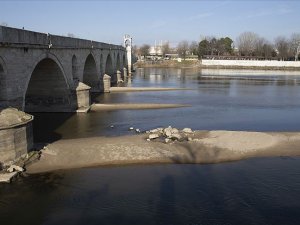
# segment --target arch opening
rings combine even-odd
[[[100,73],[99,86],[101,93],[104,89],[103,76],[104,75],[103,64],[103,56],[101,53],[100,60]]]
[[[78,82],[79,81],[78,72],[78,68],[77,57],[74,55],[73,54],[72,61],[72,75],[74,82]]]
[[[5,81],[5,73],[4,68],[0,62],[0,108],[4,108],[5,106],[6,95],[5,90],[6,92]]]
[[[28,112],[67,112],[72,111],[72,104],[71,93],[65,80],[63,72],[56,62],[49,58],[45,58],[38,63],[32,72],[25,96],[25,105],[24,110]]]
[[[124,54],[123,56],[123,68],[126,67],[127,67],[126,58]]]
[[[99,80],[97,74],[97,72],[96,63],[92,54],[89,54],[85,62],[83,76],[83,82],[91,87],[91,90],[98,90],[99,88]]]
[[[107,75],[111,76],[111,83],[115,83],[117,82],[116,73],[114,73],[112,62],[111,56],[109,55],[108,55],[106,60],[105,73],[105,74],[109,74]]]
[[[103,56],[101,53],[100,60],[100,73],[102,76],[104,71],[103,70]]]
[[[118,53],[117,58],[116,69],[121,71],[122,70],[120,60],[120,56]]]

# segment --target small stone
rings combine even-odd
[[[159,135],[157,134],[150,134],[149,137],[150,140],[154,139],[159,138]]]
[[[171,135],[170,138],[174,140],[181,140],[182,138],[182,137],[179,133],[175,133]]]
[[[11,173],[15,171],[22,172],[25,170],[21,167],[16,165],[12,165],[6,170],[10,173]]]
[[[165,128],[163,132],[165,136],[170,138],[173,134],[178,134],[179,133],[178,129],[174,128],[173,128],[169,126],[168,128]]]
[[[18,172],[14,172],[10,173],[1,173],[0,176],[0,183],[4,182],[6,183],[10,183],[12,178],[18,174]]]
[[[136,131],[135,129],[136,133],[140,133],[141,132],[140,129],[136,129]]]
[[[172,128],[171,132],[173,133],[171,134],[179,133],[179,130],[175,128]]]
[[[193,139],[190,137],[188,137],[188,141],[192,141]]]
[[[130,127],[129,130],[134,130],[134,128],[132,127]]]
[[[163,130],[163,128],[155,128],[157,129],[153,129],[148,132],[152,133],[161,133]]]
[[[54,150],[50,149],[49,148],[45,146],[42,151],[42,155],[44,154],[53,155],[51,156],[56,156],[57,154]]]
[[[192,129],[190,128],[184,128],[182,131],[185,133],[193,133]]]
[[[171,139],[167,138],[165,138],[165,143],[167,143],[171,142]]]
[[[145,140],[150,141],[151,141],[149,138]]]
[[[111,125],[110,128],[114,128],[114,125]]]
[[[151,133],[149,132],[151,131],[146,131],[147,134]]]

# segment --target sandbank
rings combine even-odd
[[[157,139],[152,141],[147,141],[148,134],[113,137],[98,137],[74,139],[60,140],[47,145],[42,151],[41,159],[35,163],[28,166],[27,173],[37,173],[63,169],[99,166],[137,164],[164,163],[215,163],[238,160],[253,157],[278,156],[300,156],[300,132],[255,132],[233,131],[195,131],[190,137],[190,141],[165,143],[161,140]]]

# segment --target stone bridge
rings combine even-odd
[[[91,87],[90,91],[95,92],[103,92],[103,77],[105,73],[111,76],[111,83],[114,84],[117,80],[117,70],[122,72],[123,68],[127,68],[127,56],[125,48],[121,46],[92,41],[35,32],[7,27],[0,26],[0,109],[11,106],[23,111],[34,112],[73,112],[80,107],[79,91]],[[83,83],[90,87],[81,84]]]

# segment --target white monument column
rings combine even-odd
[[[124,37],[124,46],[126,49],[127,54],[127,58],[128,70],[129,76],[131,76],[132,68],[132,39],[129,34],[128,36],[127,33]]]

